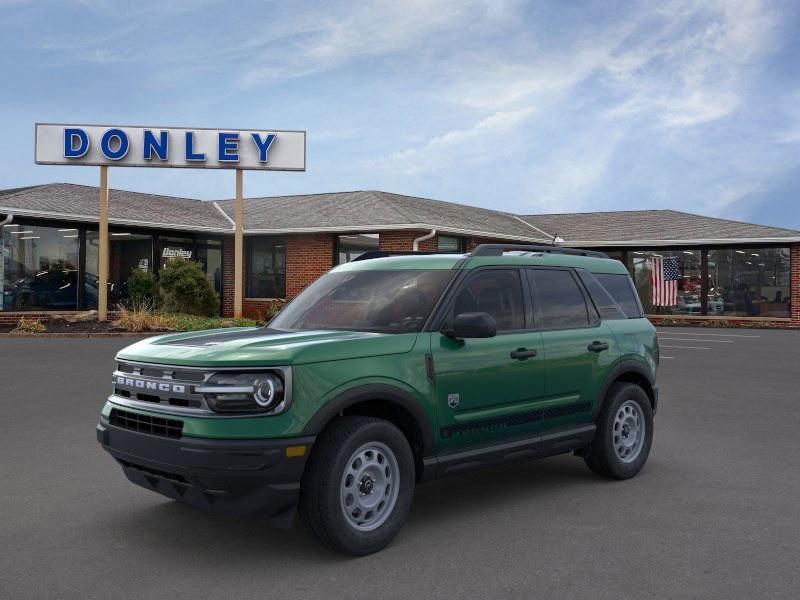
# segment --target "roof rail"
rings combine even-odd
[[[384,250],[377,250],[375,251],[367,251],[353,259],[349,262],[354,262],[364,260],[387,257],[395,256],[418,255],[428,255],[437,254],[437,252],[419,251],[406,251]]]
[[[502,256],[505,252],[518,251],[522,252],[543,253],[573,255],[602,258],[608,258],[607,254],[603,252],[566,247],[545,245],[511,244],[480,244],[471,251],[470,256]]]

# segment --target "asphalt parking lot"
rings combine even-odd
[[[660,371],[661,401],[651,459],[639,477],[626,482],[606,482],[592,475],[579,459],[569,456],[505,466],[419,485],[409,521],[394,543],[379,554],[357,560],[319,547],[297,523],[292,531],[276,530],[257,520],[226,518],[174,502],[127,483],[117,465],[96,445],[94,428],[109,382],[115,350],[130,342],[124,339],[0,339],[0,598],[114,599],[119,598],[711,598],[796,598],[800,593],[800,469],[800,331],[660,329],[663,360]]]

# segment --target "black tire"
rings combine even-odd
[[[397,427],[385,420],[361,416],[344,416],[336,420],[321,433],[317,440],[302,478],[299,506],[300,517],[307,529],[323,544],[355,556],[363,556],[379,551],[392,541],[403,525],[411,506],[415,482],[415,469],[413,455],[407,439]],[[390,448],[396,460],[400,478],[396,499],[388,517],[380,526],[370,531],[359,530],[345,516],[340,498],[340,487],[351,456],[365,444],[378,442]]]
[[[642,469],[647,460],[653,440],[653,413],[648,395],[640,386],[630,383],[614,383],[609,390],[596,422],[597,431],[588,454],[584,459],[589,468],[595,473],[604,477],[621,480],[632,478]],[[615,450],[614,431],[616,415],[627,401],[635,402],[639,407],[644,418],[645,434],[641,447],[635,459],[625,462]]]

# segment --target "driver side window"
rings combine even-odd
[[[521,281],[518,270],[514,269],[483,270],[471,277],[463,284],[457,295],[448,320],[450,322],[461,313],[472,312],[486,312],[496,320],[498,332],[521,330],[525,328],[524,321],[524,305]]]

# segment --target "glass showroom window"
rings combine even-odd
[[[674,314],[701,315],[701,291],[702,283],[701,260],[701,250],[637,250],[630,253],[633,265],[634,280],[646,314]]]
[[[337,264],[348,263],[366,252],[379,250],[379,234],[355,234],[351,235],[340,235],[337,239]]]
[[[438,236],[437,241],[437,246],[438,252],[445,253],[460,253],[464,252],[464,242],[463,238],[450,236]]]
[[[109,264],[108,301],[109,307],[114,308],[129,298],[128,280],[133,271],[138,270],[153,273],[153,239],[151,235],[112,230],[109,235]],[[98,295],[98,273],[99,239],[97,231],[86,231],[86,246],[84,268],[84,301],[87,308],[96,308]]]
[[[0,279],[0,291],[2,295],[2,309],[7,310],[77,310],[78,294],[79,234],[78,229],[10,224],[2,227],[2,257]]]
[[[218,240],[198,240],[197,245],[197,260],[200,264],[203,271],[216,292],[221,298],[222,290],[222,242]]]
[[[247,239],[247,275],[246,279],[247,285],[246,290],[248,298],[285,298],[285,239],[276,237],[259,237]]]
[[[789,302],[790,292],[790,248],[722,248],[708,250],[709,301],[709,314],[715,314],[731,316],[790,318]]]

